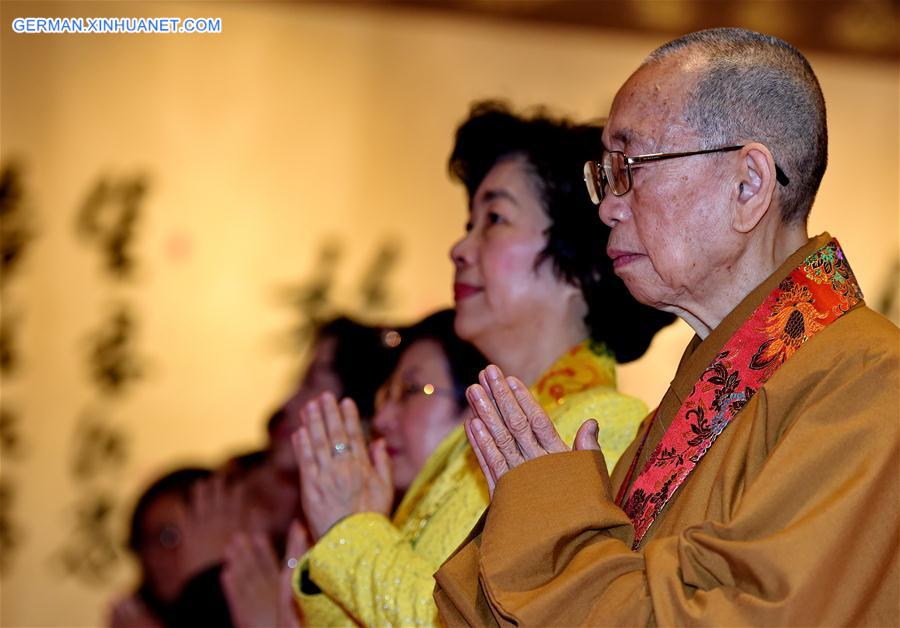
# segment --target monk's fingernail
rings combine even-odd
[[[487,376],[491,379],[495,381],[501,379],[501,373],[498,367],[494,365],[489,365],[486,369]]]
[[[514,377],[511,376],[506,378],[506,381],[509,387],[513,390],[518,390],[520,386],[518,380]]]

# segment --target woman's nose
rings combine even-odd
[[[395,405],[392,401],[386,401],[376,412],[372,420],[372,424],[376,432],[381,435],[386,435],[392,431],[392,428],[395,423],[394,419]]]
[[[471,232],[465,235],[452,246],[450,250],[450,257],[455,267],[459,269],[471,264],[474,248],[472,241]]]

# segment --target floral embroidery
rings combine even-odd
[[[616,500],[631,519],[635,530],[633,549],[637,549],[656,517],[727,426],[778,368],[808,340],[846,312],[862,299],[862,293],[837,241],[834,239],[808,257],[784,279],[728,341],[694,386],[658,445],[637,477],[630,483],[644,442],[638,450]]]
[[[822,313],[815,307],[813,295],[808,287],[789,281],[782,284],[790,284],[776,299],[763,331],[768,340],[762,343],[758,350],[751,359],[750,368],[759,370],[774,366],[776,368],[786,360],[810,337],[825,328],[819,321],[828,318],[828,312]]]
[[[839,302],[831,306],[836,316],[845,312],[854,304],[863,298],[861,291],[843,252],[834,240],[835,246],[828,245],[821,250],[821,254],[811,256],[805,260],[802,268],[804,275],[818,286],[829,287],[832,292],[840,296]]]

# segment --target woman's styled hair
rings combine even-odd
[[[338,395],[352,398],[357,404],[361,417],[371,417],[374,413],[374,402],[375,392],[388,377],[396,364],[398,352],[384,341],[385,327],[366,325],[346,316],[340,316],[323,324],[317,331],[317,339],[332,338],[336,340],[333,369],[342,385],[342,391],[336,391]]]
[[[458,337],[454,330],[455,311],[451,309],[445,309],[434,313],[406,328],[397,330],[400,336],[399,348],[401,353],[415,342],[423,340],[431,340],[439,344],[446,358],[453,385],[454,397],[461,410],[467,405],[465,393],[468,386],[478,382],[478,374],[487,365],[487,361],[474,346]]]
[[[614,275],[611,261],[605,253],[610,229],[601,221],[583,183],[583,166],[587,160],[600,160],[602,149],[602,127],[553,118],[539,109],[532,117],[517,116],[504,104],[494,100],[474,103],[468,117],[457,130],[455,144],[448,163],[451,176],[465,185],[470,201],[490,170],[500,161],[522,158],[551,224],[547,231],[547,244],[535,261],[536,267],[549,258],[557,276],[580,288],[588,308],[585,320],[592,339],[606,344],[620,362],[632,361],[643,355],[656,332],[673,321],[675,316],[638,303],[630,294],[622,281]]]

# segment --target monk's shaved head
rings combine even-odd
[[[791,182],[787,186],[779,185],[778,190],[783,222],[790,224],[803,224],[806,220],[827,165],[827,131],[824,99],[817,79],[805,57],[794,46],[774,37],[736,28],[719,28],[692,33],[668,43],[651,53],[642,67],[659,63],[676,62],[692,79],[685,91],[684,119],[710,147],[757,141],[766,145]]]

